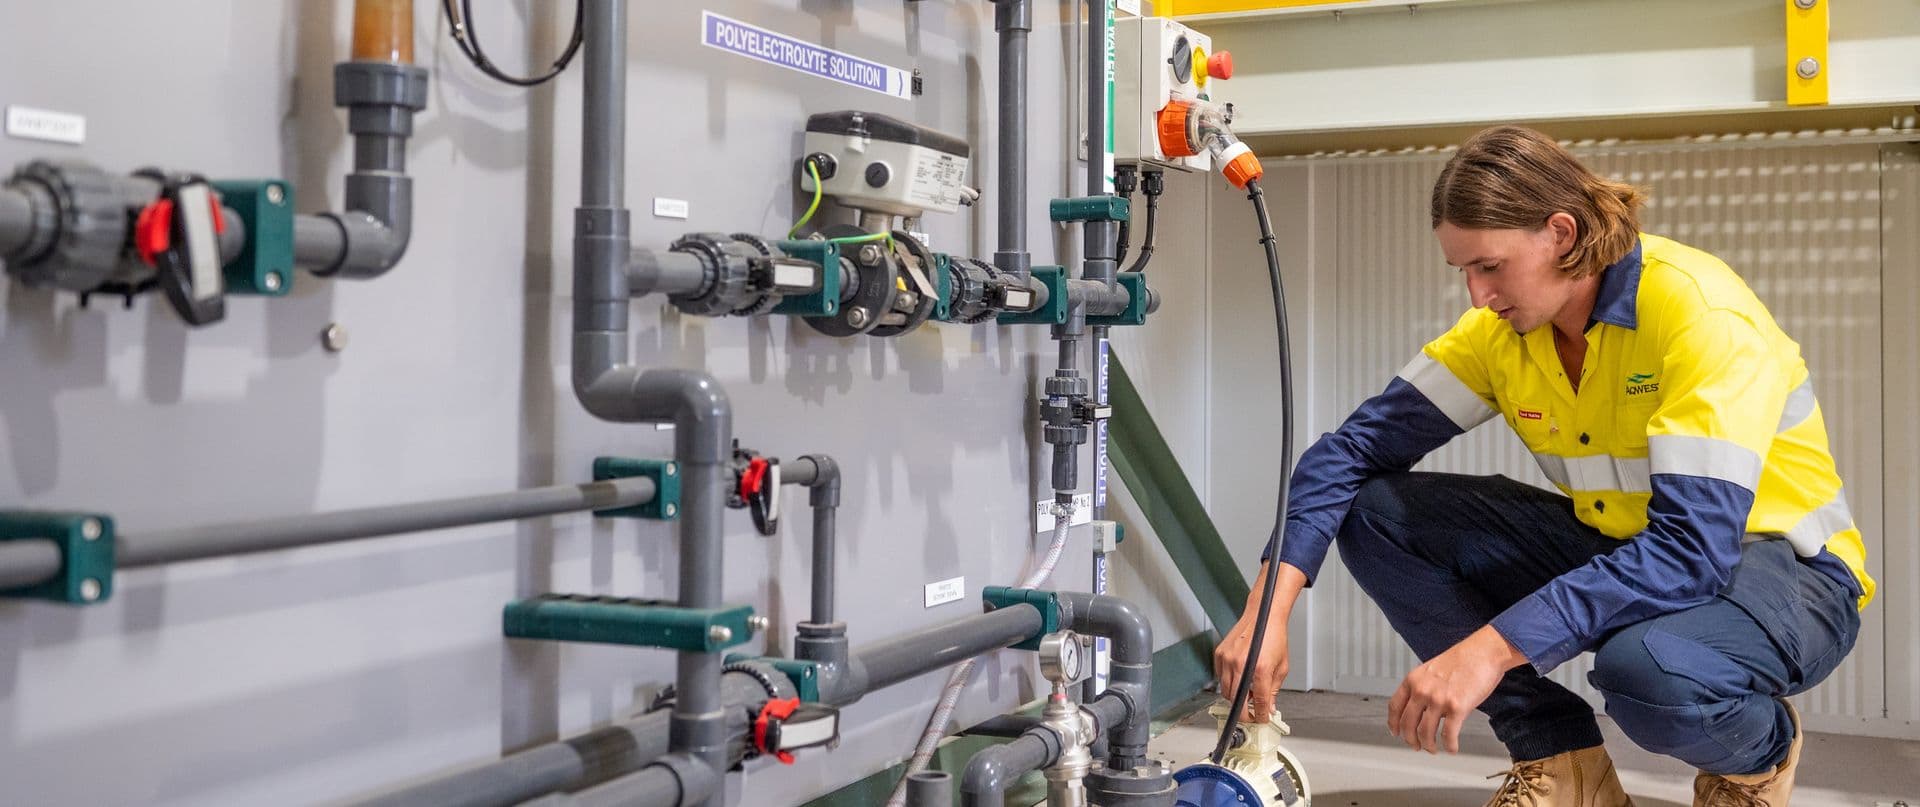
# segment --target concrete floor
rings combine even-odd
[[[1504,771],[1511,763],[1482,715],[1464,727],[1460,755],[1429,755],[1411,750],[1387,732],[1385,698],[1317,693],[1282,693],[1280,708],[1294,733],[1287,747],[1307,769],[1315,807],[1481,807],[1499,781],[1484,778]],[[1796,807],[1871,807],[1901,802],[1920,807],[1920,742],[1808,734],[1793,802]],[[1684,807],[1691,804],[1693,770],[1679,761],[1645,752],[1628,741],[1603,717],[1600,722],[1622,781],[1637,807]],[[1214,725],[1203,709],[1173,725],[1152,743],[1152,753],[1176,768],[1200,760],[1210,752],[1216,737]]]

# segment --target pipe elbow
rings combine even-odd
[[[812,462],[817,469],[814,480],[810,486],[809,504],[813,507],[837,507],[840,503],[841,475],[837,462],[830,455],[820,454],[810,454],[801,457]]]
[[[1062,597],[1068,604],[1072,612],[1074,629],[1111,639],[1114,661],[1131,664],[1150,664],[1153,645],[1151,624],[1137,606],[1127,600],[1106,595],[1063,593]]]

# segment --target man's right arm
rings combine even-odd
[[[1359,487],[1373,475],[1410,469],[1420,458],[1497,414],[1485,371],[1458,328],[1430,344],[1381,393],[1363,402],[1338,429],[1322,437],[1303,454],[1292,476],[1286,528],[1278,560],[1301,570],[1310,586]]]

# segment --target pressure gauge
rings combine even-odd
[[[1046,679],[1058,684],[1069,684],[1082,678],[1084,674],[1084,659],[1080,637],[1069,631],[1060,631],[1043,637],[1038,647],[1042,674]]]

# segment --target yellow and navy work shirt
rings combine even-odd
[[[1784,537],[1802,559],[1854,590],[1863,609],[1876,588],[1865,570],[1865,548],[1848,510],[1802,353],[1743,281],[1718,258],[1671,240],[1643,234],[1632,253],[1605,269],[1587,334],[1588,346],[1576,393],[1556,352],[1551,325],[1521,336],[1489,309],[1473,309],[1420,353],[1388,386],[1304,454],[1293,477],[1287,528],[1279,558],[1313,577],[1359,486],[1373,474],[1407,469],[1446,441],[1498,415],[1517,433],[1550,481],[1571,498],[1577,519],[1627,544],[1561,576],[1495,618],[1492,624],[1543,673],[1589,648],[1614,629],[1704,602],[1726,586],[1745,540]]]

